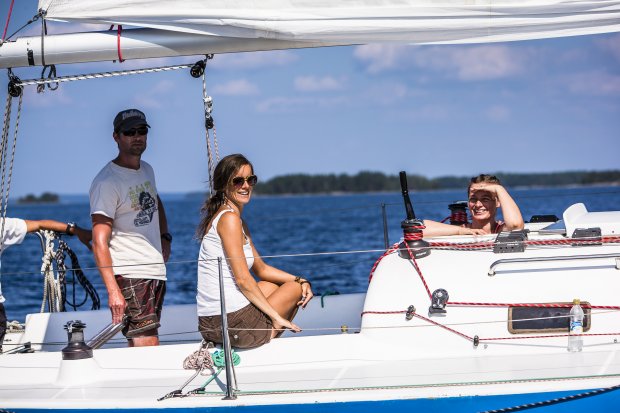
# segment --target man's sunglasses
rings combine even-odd
[[[245,177],[236,177],[232,179],[232,185],[237,188],[241,188],[243,186],[244,182],[247,182],[249,186],[254,186],[256,185],[258,181],[258,177],[255,175],[251,175],[244,178]]]
[[[136,135],[136,134],[141,135],[147,135],[148,133],[148,128],[146,127],[138,127],[140,128],[135,128],[122,131],[122,134],[126,136],[132,137]]]

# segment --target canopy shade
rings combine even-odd
[[[620,1],[616,0],[259,0],[39,0],[39,7],[47,12],[47,19],[80,22],[116,24],[222,37],[355,44],[381,42],[398,42],[423,44],[434,43],[474,43],[536,39],[620,31]]]

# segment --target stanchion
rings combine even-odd
[[[233,375],[232,370],[232,362],[231,347],[228,332],[228,323],[225,302],[224,282],[222,268],[222,257],[218,257],[218,266],[219,278],[222,324],[222,329],[223,347],[225,359],[226,381],[226,395],[222,400],[234,400],[237,398],[234,392],[232,384]]]

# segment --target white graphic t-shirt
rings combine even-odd
[[[110,162],[104,167],[94,179],[90,189],[90,213],[103,215],[114,220],[110,244],[110,250],[115,274],[130,278],[158,279],[166,280],[166,272],[161,249],[157,193],[153,169],[148,163],[141,161],[140,168],[136,170],[125,168]]]
[[[21,219],[11,218],[6,218],[4,221],[4,230],[1,236],[0,242],[2,243],[1,247],[0,254],[9,246],[21,243],[27,233],[27,226],[25,221]],[[0,303],[6,302],[3,296],[0,281]],[[2,227],[2,220],[0,217],[0,231]]]

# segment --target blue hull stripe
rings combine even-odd
[[[79,411],[85,411],[89,413],[147,413],[160,411],[168,413],[198,413],[217,412],[224,413],[230,411],[248,413],[349,413],[406,412],[441,413],[468,413],[502,409],[530,403],[534,403],[583,393],[583,391],[570,391],[566,392],[553,392],[490,396],[477,396],[400,400],[347,402],[337,403],[288,404],[277,405],[180,408],[120,409],[104,409],[94,408],[85,410],[79,409],[13,409],[9,408],[5,411],[20,413],[27,413],[44,412],[75,413]],[[587,411],[599,413],[615,413],[620,411],[620,392],[614,391],[591,397],[573,400],[549,406],[533,409],[537,413],[562,413],[568,411]]]

